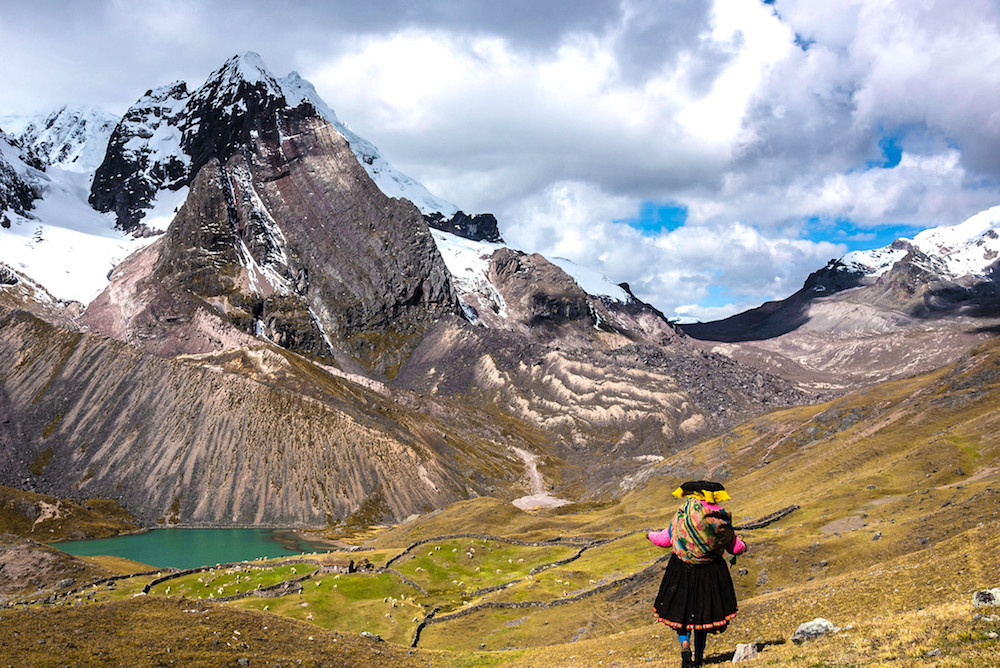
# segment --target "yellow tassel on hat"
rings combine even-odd
[[[715,491],[701,490],[691,493],[685,494],[680,486],[673,492],[673,496],[680,498],[692,498],[715,504],[721,503],[727,501],[731,498],[725,490]]]

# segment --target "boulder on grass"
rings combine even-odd
[[[801,624],[794,633],[791,638],[792,642],[796,644],[800,644],[808,640],[814,639],[830,633],[835,633],[841,629],[831,622],[822,618],[817,618],[811,621]]]
[[[747,644],[737,644],[736,649],[732,658],[732,663],[736,663],[745,660],[751,659],[757,657],[759,653],[756,644],[752,643]]]
[[[1000,606],[1000,588],[993,588],[977,591],[973,595],[973,603],[974,607],[981,607]]]

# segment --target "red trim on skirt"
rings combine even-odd
[[[723,620],[700,624],[688,624],[666,620],[657,616],[658,621],[677,630],[682,630],[686,629],[699,631],[704,630],[720,629],[726,627],[731,620],[736,616],[737,612],[732,612]],[[654,612],[655,615],[655,607]]]

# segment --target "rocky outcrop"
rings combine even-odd
[[[479,214],[470,216],[459,210],[449,218],[439,211],[424,215],[424,219],[430,227],[475,241],[483,241],[497,243],[502,243],[503,239],[500,234],[496,218],[490,213]]]
[[[791,637],[792,642],[796,644],[801,644],[806,641],[819,638],[830,633],[835,633],[842,630],[831,622],[822,618],[816,618],[814,620],[800,624]]]
[[[759,654],[758,646],[752,643],[737,643],[731,662],[736,663],[756,658]]]
[[[991,588],[974,592],[972,599],[974,607],[1000,607],[1000,588]]]
[[[179,127],[184,117],[184,106],[191,95],[183,81],[150,90],[129,109],[111,134],[104,159],[95,172],[89,202],[98,211],[115,213],[118,227],[126,231],[136,230],[146,209],[160,189],[176,190],[187,184],[190,176],[190,159],[180,151],[181,133]]]
[[[461,282],[463,307],[472,321],[490,328],[513,331],[534,341],[571,347],[606,348],[638,341],[670,346],[683,338],[659,311],[635,298],[626,286],[607,285],[618,297],[588,294],[564,269],[538,254],[528,254],[502,246],[490,250],[489,262],[482,280]]]
[[[531,332],[541,340],[550,340],[561,336],[569,336],[568,330],[584,328],[588,333],[596,324],[596,319],[591,310],[587,295],[565,272],[538,254],[529,255],[504,247],[497,250],[491,259],[488,278],[501,294],[507,307],[507,320],[516,331]]]

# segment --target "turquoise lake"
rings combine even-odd
[[[305,540],[293,531],[272,529],[156,529],[143,534],[119,536],[111,538],[64,542],[53,544],[55,548],[75,556],[113,555],[133,560],[158,568],[173,567],[183,569],[229,562],[254,560],[259,557],[273,558],[329,550],[329,546]]]

